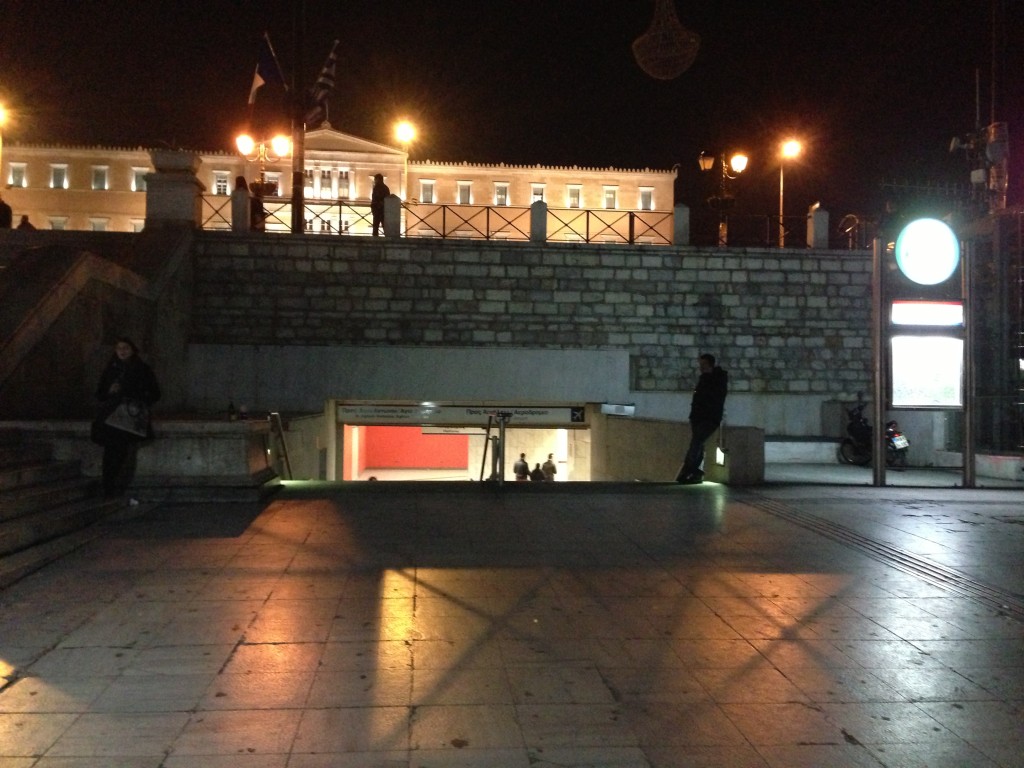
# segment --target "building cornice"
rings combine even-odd
[[[527,164],[486,163],[471,163],[467,161],[451,161],[413,160],[409,159],[408,163],[410,171],[431,168],[471,168],[485,171],[506,170],[518,171],[525,170],[570,171],[592,173],[636,173],[673,175],[677,172],[673,169],[629,168],[618,168],[613,166],[603,167],[592,167],[573,165],[569,166],[557,165]]]

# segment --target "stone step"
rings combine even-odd
[[[124,499],[86,498],[76,502],[63,504],[58,508],[48,508],[0,522],[0,556],[10,555],[61,537],[89,526],[124,505]]]
[[[81,463],[77,461],[50,461],[46,462],[28,463],[16,466],[0,467],[0,492],[10,490],[21,487],[32,486],[80,477],[81,473]]]
[[[13,553],[0,555],[0,590],[101,536],[105,523],[133,517],[143,511],[145,507],[126,507],[123,499],[92,499],[82,505],[92,505],[89,511],[70,515],[68,522],[75,526],[66,526],[64,532],[37,542]],[[61,526],[56,523],[52,525],[43,524],[40,530],[54,532]],[[9,525],[14,525],[17,521],[0,524],[0,529]],[[61,512],[57,517],[65,517]]]
[[[98,498],[99,481],[81,475],[81,460],[57,461],[52,458],[53,450],[47,441],[26,439],[19,429],[2,429],[0,433],[0,589],[81,546],[99,535],[100,521],[137,512],[139,507],[128,508],[123,499]]]
[[[21,432],[16,428],[8,427],[0,428],[0,446],[19,443],[21,440]]]
[[[26,442],[18,440],[0,444],[0,469],[10,467],[17,467],[22,465],[49,461],[52,457],[52,447],[46,443],[34,442]]]
[[[39,485],[20,487],[0,492],[0,521],[9,520],[28,514],[80,501],[95,495],[99,483],[95,479],[79,477],[71,479],[55,481]]]

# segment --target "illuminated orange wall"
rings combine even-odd
[[[469,435],[424,435],[419,427],[370,426],[364,428],[361,467],[382,468],[466,468],[469,454]]]

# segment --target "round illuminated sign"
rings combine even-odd
[[[957,268],[960,256],[959,243],[952,229],[944,222],[934,219],[918,219],[907,225],[898,236],[895,248],[896,262],[902,273],[913,282],[924,285],[935,285],[943,282],[951,276]]]

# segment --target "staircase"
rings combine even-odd
[[[26,441],[17,430],[0,430],[0,589],[66,554],[99,535],[97,522],[121,510],[124,503],[121,499],[102,499],[97,480],[83,477],[78,461],[58,461],[53,458],[51,447],[44,443]]]

